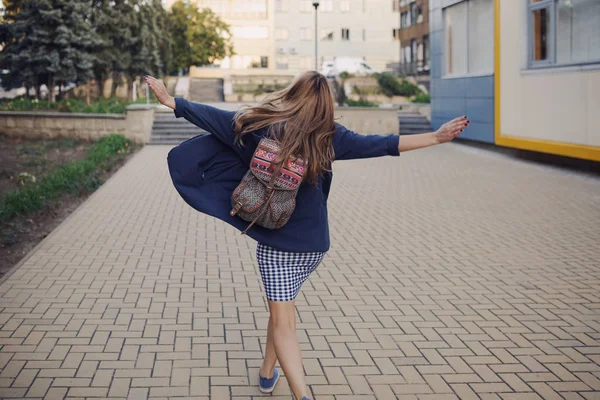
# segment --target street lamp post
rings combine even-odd
[[[315,71],[318,71],[318,13],[319,1],[313,1],[313,5],[315,9]]]

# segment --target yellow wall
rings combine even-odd
[[[496,143],[500,145],[600,161],[600,70],[584,70],[580,68],[549,68],[543,71],[527,71],[527,10],[521,1],[507,0],[496,0],[496,23],[496,53]]]

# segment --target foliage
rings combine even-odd
[[[376,78],[382,93],[388,97],[399,96],[404,96],[408,97],[417,95],[421,93],[421,90],[415,85],[411,83],[404,79],[400,82],[390,73],[381,73],[379,74],[375,74],[375,78]]]
[[[364,99],[355,100],[347,99],[345,103],[347,106],[352,107],[378,107],[378,104]]]
[[[4,46],[0,60],[0,68],[10,70],[6,85],[10,88],[22,86],[39,88],[40,84],[45,83],[50,87],[54,87],[55,83],[84,81],[91,76],[91,69],[95,58],[94,49],[100,45],[100,41],[88,21],[89,5],[85,2],[70,0],[24,0],[17,12],[5,15],[5,20],[0,26],[0,36]],[[53,90],[49,98],[53,100]]]
[[[412,102],[415,103],[430,103],[430,94],[426,93],[420,93],[412,99]]]
[[[16,99],[0,101],[0,111],[51,111],[81,113],[115,113],[120,114],[125,112],[126,107],[132,103],[113,98],[106,99],[100,98],[88,105],[85,99],[76,98],[51,102],[47,100],[28,99],[24,97],[21,97]],[[140,98],[135,103],[146,103],[146,98]],[[153,97],[149,100],[153,103],[157,103],[156,99]]]
[[[173,4],[169,17],[170,29],[172,37],[172,69],[188,68],[191,64],[200,66],[211,64],[216,60],[233,55],[233,47],[229,39],[231,35],[227,24],[220,20],[218,16],[209,9],[200,10],[193,4],[187,5],[181,0]]]
[[[79,194],[92,192],[101,185],[100,173],[111,169],[121,156],[129,151],[130,147],[129,141],[121,134],[112,134],[98,140],[90,150],[86,159],[68,163],[52,169],[48,174],[36,183],[32,182],[14,191],[7,193],[0,203],[0,223],[4,223],[21,214],[43,209],[52,202],[58,200],[63,196],[70,193]]]
[[[179,44],[179,51],[187,54],[178,61],[190,64],[206,64],[233,53],[231,44],[221,36],[229,34],[228,26],[209,10],[198,12],[197,8],[191,7],[196,12],[189,15],[185,14],[188,10],[182,3],[177,5],[180,9],[171,15],[164,8],[159,0],[3,0],[5,8],[0,24],[0,69],[9,70],[2,80],[6,89],[23,87],[36,89],[36,98],[41,99],[40,86],[45,84],[52,89],[70,84],[80,85],[88,83],[88,78],[95,78],[100,96],[106,79],[111,75],[115,83],[110,97],[114,96],[118,84],[125,77],[128,83],[128,96],[132,97],[131,84],[137,76],[148,74],[160,76],[169,72],[169,67],[180,64],[172,62],[174,44]],[[54,101],[54,90],[50,90],[49,100]],[[183,35],[176,36],[183,25]],[[171,37],[176,37],[177,41],[173,42]]]

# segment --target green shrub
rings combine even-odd
[[[415,103],[430,103],[430,94],[426,93],[420,93],[412,99],[412,102]]]
[[[90,193],[102,184],[100,174],[113,166],[120,157],[119,155],[127,152],[130,148],[129,141],[121,134],[112,134],[98,140],[90,149],[86,159],[70,162],[52,169],[41,179],[36,183],[31,183],[6,194],[0,203],[0,223],[6,222],[20,214],[42,209],[48,206],[50,202],[58,200],[64,195],[69,193],[76,194]]]
[[[375,74],[375,76],[379,85],[381,92],[385,95],[389,97],[396,96],[403,96],[408,97],[417,95],[421,93],[421,90],[415,85],[411,83],[404,79],[400,82],[397,80],[395,76],[390,73],[383,73],[379,74]]]
[[[373,102],[368,101],[363,99],[355,100],[347,99],[345,104],[350,107],[378,107],[378,104]]]
[[[133,103],[114,98],[107,99],[101,98],[94,101],[88,106],[85,99],[75,98],[52,102],[45,100],[30,99],[23,97],[0,101],[0,111],[51,111],[81,113],[114,113],[121,114],[125,112],[126,107]],[[149,101],[152,103],[157,103],[156,99],[152,93]],[[146,103],[145,97],[138,99],[135,103]]]

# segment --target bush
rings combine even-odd
[[[430,94],[422,93],[420,93],[412,99],[412,102],[415,103],[430,103]]]
[[[91,192],[101,185],[100,173],[110,169],[119,159],[119,154],[127,153],[130,147],[129,141],[121,134],[112,134],[98,140],[89,151],[86,159],[70,162],[53,169],[37,183],[33,182],[6,194],[0,203],[0,223],[6,222],[18,215],[45,208],[50,202],[58,200],[64,195],[69,193],[82,194]]]
[[[382,93],[388,97],[397,96],[403,96],[408,97],[417,95],[421,93],[421,90],[415,85],[411,83],[404,79],[400,82],[390,73],[383,73],[379,74],[375,74],[378,83]]]
[[[378,104],[376,103],[365,100],[364,99],[356,100],[347,99],[345,103],[347,106],[352,107],[378,107]]]
[[[114,98],[107,99],[101,98],[94,101],[88,106],[85,99],[75,98],[52,102],[45,100],[29,99],[24,97],[20,97],[15,99],[0,101],[0,111],[51,111],[81,113],[114,113],[121,114],[125,112],[126,107],[133,103]],[[137,100],[135,103],[146,103],[145,97]],[[157,102],[153,94],[150,100],[153,104]]]

